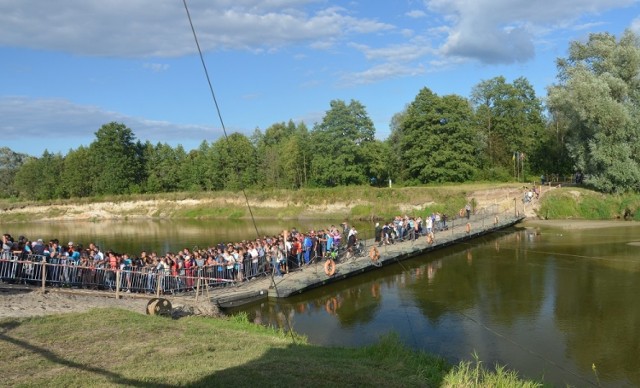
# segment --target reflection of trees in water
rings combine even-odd
[[[522,316],[531,316],[540,310],[544,294],[544,267],[529,263],[522,245],[522,239],[517,237],[523,232],[517,232],[454,254],[441,262],[435,261],[424,265],[428,275],[428,282],[418,281],[409,286],[413,293],[416,303],[430,322],[437,323],[442,316],[449,312],[477,308],[482,316],[500,324],[511,325]],[[515,249],[499,249],[499,245],[506,246],[514,246]]]
[[[595,363],[598,373],[602,378],[613,379],[628,379],[634,386],[640,386],[640,370],[638,356],[640,349],[640,337],[637,332],[640,325],[640,309],[637,301],[640,294],[640,284],[636,272],[615,270],[593,260],[588,259],[572,262],[571,268],[556,270],[556,289],[555,314],[557,327],[566,334],[569,357],[575,359],[582,372],[587,374]]]

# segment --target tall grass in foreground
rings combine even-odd
[[[473,353],[474,362],[466,361],[462,361],[445,376],[441,387],[501,387],[510,388],[514,387],[531,388],[542,387],[542,383],[521,380],[515,371],[508,371],[502,366],[496,366],[494,371],[490,371],[484,368],[477,354]]]
[[[176,320],[139,314],[119,309],[96,309],[85,313],[57,315],[25,319],[5,319],[0,321],[0,366],[1,386],[127,386],[150,387],[199,386],[268,387],[299,386],[312,387],[379,386],[387,387],[440,386],[467,386],[474,381],[482,386],[488,383],[494,386],[533,386],[537,384],[519,381],[513,372],[471,371],[464,362],[453,369],[441,358],[406,348],[395,334],[385,335],[376,345],[358,348],[311,346],[304,338],[250,323],[243,317],[224,319],[189,317]]]

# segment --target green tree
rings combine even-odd
[[[206,189],[203,183],[203,177],[200,171],[204,168],[201,163],[204,159],[199,148],[187,153],[180,168],[181,176],[179,191],[201,191]]]
[[[471,121],[472,111],[468,101],[460,96],[452,95],[440,97],[427,88],[423,88],[409,106],[401,123],[401,129],[399,139],[402,157],[407,167],[406,174],[409,179],[420,183],[441,182],[461,182],[471,179],[476,169],[477,151],[476,138]]]
[[[76,150],[71,150],[64,158],[63,169],[61,177],[61,181],[66,195],[70,197],[88,197],[94,194],[92,190],[95,177],[95,168],[94,163],[90,155],[90,150],[86,147],[80,147]]]
[[[259,167],[257,173],[259,187],[299,188],[305,184],[306,173],[305,169],[308,164],[305,159],[308,152],[308,129],[304,123],[296,124],[291,120],[287,123],[278,123],[271,126],[262,134],[258,129],[251,138],[256,146]]]
[[[385,186],[390,178],[391,177],[392,167],[392,150],[389,142],[376,140],[365,143],[364,146],[365,163],[367,167],[367,176],[369,177],[371,185],[380,186]]]
[[[47,200],[64,197],[65,190],[61,178],[62,173],[64,166],[64,160],[61,154],[53,154],[45,150],[41,158],[29,158],[22,166],[16,174],[14,185],[20,196],[32,200]]]
[[[512,168],[514,152],[523,153],[528,156],[536,152],[539,146],[538,140],[545,127],[545,122],[542,104],[530,83],[523,77],[518,78],[511,84],[507,83],[504,77],[500,76],[492,79],[483,81],[474,87],[471,94],[471,101],[474,105],[476,123],[480,136],[484,144],[485,163],[488,163],[490,168],[496,167],[508,170]]]
[[[238,133],[233,133],[227,137],[223,137],[211,145],[211,154],[213,165],[216,170],[210,171],[211,179],[214,190],[235,190],[244,189],[252,186],[256,184],[256,152],[254,147],[249,138],[242,134]]]
[[[326,186],[361,184],[368,183],[369,179],[367,173],[369,168],[366,164],[365,144],[374,140],[375,130],[373,123],[366,113],[366,109],[360,102],[352,100],[348,105],[342,100],[333,100],[321,123],[315,125],[310,135],[311,171],[312,179],[317,185]]]
[[[185,186],[181,182],[187,178],[183,174],[184,163],[187,156],[182,146],[178,145],[175,149],[165,143],[159,143],[154,147],[148,141],[144,147],[144,152],[145,168],[147,179],[145,186],[145,190],[149,192],[173,192]]]
[[[18,193],[13,186],[13,183],[15,175],[22,165],[28,158],[28,155],[14,152],[9,147],[0,147],[0,198],[5,198],[17,195]]]
[[[618,41],[614,35],[606,33],[591,34],[587,42],[571,42],[568,57],[558,59],[558,83],[549,88],[548,104],[551,110],[566,119],[568,136],[567,148],[575,164],[576,169],[581,170],[586,176],[586,181],[603,192],[622,192],[630,190],[640,190],[640,79],[640,43],[637,35],[627,29]]]
[[[113,122],[103,125],[95,134],[97,139],[88,146],[95,168],[95,175],[93,191],[96,195],[113,194],[123,194],[135,191],[135,187],[140,185],[144,177],[142,158],[142,146],[135,142],[135,137],[132,131],[123,124]]]
[[[402,150],[401,141],[403,134],[404,121],[406,120],[407,116],[408,104],[404,110],[395,114],[392,118],[390,124],[390,134],[385,142],[390,153],[387,163],[388,163],[389,175],[387,179],[399,182],[410,180],[407,164],[402,156]]]

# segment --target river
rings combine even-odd
[[[640,225],[629,223],[610,224],[586,223],[593,228],[582,228],[585,222],[560,226],[552,222],[531,227],[516,227],[479,239],[435,252],[278,302],[260,302],[231,312],[244,311],[257,323],[292,329],[307,336],[312,344],[358,346],[374,343],[382,335],[394,331],[410,347],[441,355],[450,361],[473,360],[474,352],[486,367],[497,363],[518,371],[520,375],[555,385],[640,386],[640,304],[636,302],[640,291],[640,235]],[[221,242],[256,238],[254,225],[244,221],[172,221],[84,223],[80,222],[0,225],[7,232],[32,238],[56,238],[87,244],[92,241],[118,251],[136,252],[143,250],[174,251],[184,247],[205,246]],[[306,222],[260,222],[259,234],[274,234],[293,225],[303,230],[328,226],[311,220]],[[358,225],[360,232],[370,237],[372,225]]]

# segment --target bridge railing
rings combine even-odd
[[[176,294],[226,286],[249,278],[266,275],[269,269],[266,257],[254,262],[250,259],[244,260],[242,264],[231,266],[220,264],[186,269],[177,274],[170,271],[141,269],[128,270],[89,265],[77,265],[65,258],[52,258],[40,255],[4,254],[0,257],[0,278],[3,282],[39,286],[43,288],[54,287],[100,290],[119,292],[162,294]]]

